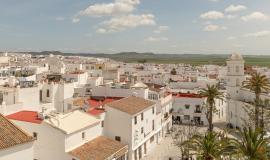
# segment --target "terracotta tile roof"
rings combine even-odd
[[[43,120],[39,118],[38,119],[38,114],[37,112],[29,111],[19,111],[21,112],[17,112],[13,114],[6,116],[6,118],[14,120],[22,121],[27,122],[39,124],[41,124]]]
[[[92,109],[93,107],[95,108],[106,104],[123,98],[119,97],[107,97],[109,98],[103,97],[90,97],[92,98],[88,99],[88,103]]]
[[[110,157],[114,158],[118,158],[123,155],[128,151],[128,149],[127,145],[125,145],[119,142],[103,136],[99,136],[93,140],[69,152],[72,156],[79,158],[81,160],[105,160]]]
[[[0,115],[0,149],[5,149],[16,145],[25,143],[30,142],[34,140],[34,138],[29,135],[16,126],[10,121],[1,114]]]
[[[144,110],[149,107],[153,106],[156,103],[151,101],[150,101],[143,98],[132,96],[116,101],[112,102],[107,104],[107,106],[117,109],[121,111],[129,114],[132,115],[136,114]]]

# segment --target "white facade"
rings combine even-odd
[[[174,112],[173,114],[175,119],[180,120],[181,123],[188,124],[192,121],[196,124],[201,125],[208,125],[208,121],[205,114],[205,110],[202,109],[202,107],[205,101],[205,98],[200,98],[202,97],[197,98],[193,97],[190,98],[188,97],[174,96],[173,108]]]
[[[0,160],[18,160],[18,158],[24,160],[33,160],[34,158],[34,148],[33,143],[35,142],[29,142],[31,143],[27,143],[18,145],[5,149],[0,150]]]
[[[129,148],[129,153],[128,160],[138,160],[142,158],[150,152],[160,141],[165,134],[171,127],[171,116],[169,115],[166,117],[162,118],[162,113],[157,111],[157,106],[153,105],[142,111],[133,115],[126,113],[111,107],[110,106],[106,106],[105,124],[104,129],[104,134],[109,137],[117,139],[120,139],[121,143],[128,144]],[[163,125],[161,124],[166,124],[165,127],[169,127],[162,134]],[[121,128],[115,126],[121,126],[122,130]]]
[[[73,97],[74,93],[74,83],[44,83],[40,85],[39,98],[40,96],[40,102],[45,103],[52,103],[52,104],[56,110],[56,111],[61,112],[66,112],[66,110],[64,107],[65,99],[67,99]]]
[[[245,102],[250,102],[254,100],[255,97],[253,93],[247,90],[241,88],[242,86],[243,80],[244,82],[246,78],[244,74],[244,61],[241,55],[237,54],[233,54],[227,62],[227,103],[228,101],[227,108],[227,122],[233,125],[233,127],[242,127],[245,125],[245,121],[248,121],[248,116],[244,108],[248,104]]]
[[[59,117],[51,117],[52,121],[48,119],[39,124],[14,120],[12,121],[30,134],[37,133],[37,139],[34,145],[34,158],[40,160],[50,160],[54,159],[61,160],[71,160],[72,156],[68,152],[84,144],[101,135],[103,129],[100,120],[93,117],[84,113],[78,113],[81,111],[77,111],[62,115]],[[52,125],[55,121],[59,121],[59,127]],[[67,121],[69,124],[69,126],[66,126]],[[80,128],[81,125],[86,126]],[[89,122],[88,124],[84,121]]]
[[[138,88],[139,89],[132,88],[126,88],[128,89],[122,88],[114,88],[110,86],[106,85],[107,86],[99,86],[92,88],[92,96],[97,96],[114,97],[126,97],[134,95],[138,96],[136,97],[141,97],[147,99],[148,97],[148,90],[150,89]]]

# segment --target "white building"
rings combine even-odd
[[[246,122],[250,119],[249,118],[244,107],[249,104],[246,102],[250,102],[254,101],[255,96],[253,95],[255,94],[250,91],[242,88],[242,84],[246,79],[244,68],[244,62],[243,58],[240,54],[236,54],[236,53],[231,55],[227,62],[227,100],[228,104],[227,109],[227,122],[231,124],[232,124],[233,127],[243,127],[245,124],[245,120]],[[267,96],[270,98],[268,95],[263,95],[263,99],[267,98]]]
[[[128,160],[138,160],[144,157],[150,151],[159,143],[162,137],[162,120],[165,121],[171,118],[170,114],[162,119],[161,112],[157,112],[157,107],[156,103],[139,97],[131,96],[126,98],[106,104],[106,110],[104,131],[105,135],[121,142],[129,145],[129,153]]]
[[[147,85],[144,84],[139,82],[139,83],[136,84],[132,86],[130,86],[126,84],[121,84],[109,83],[105,85],[99,86],[92,88],[91,93],[92,91],[92,96],[96,96],[115,97],[126,97],[134,95],[147,99],[148,97],[148,93],[149,89]]]
[[[202,97],[198,94],[194,93],[177,93],[172,95],[174,99],[173,106],[173,110],[174,122],[177,123],[190,124],[203,125],[208,125],[208,121],[206,117],[206,109],[203,107],[206,102],[206,98]],[[213,122],[226,122],[226,107],[227,105],[225,100],[215,100],[215,106],[217,111],[213,116]]]
[[[37,140],[34,146],[34,159],[43,160],[50,160],[54,159],[61,160],[84,160],[84,156],[92,156],[106,160],[112,160],[113,158],[126,157],[127,151],[127,146],[116,141],[105,137],[99,137],[103,135],[103,124],[102,120],[88,114],[78,110],[76,110],[71,112],[63,114],[55,112],[56,113],[50,112],[52,113],[47,114],[46,119],[42,120],[37,117],[37,113],[33,112],[24,111],[13,114],[8,116],[15,123],[29,133],[34,133]],[[105,153],[99,153],[99,149],[103,148]],[[98,142],[103,142],[103,144],[95,145]],[[105,150],[107,145],[107,149],[111,147],[109,150]],[[121,150],[121,152],[117,152]],[[116,145],[112,146],[109,145]]]

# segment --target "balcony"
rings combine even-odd
[[[171,114],[167,112],[166,112],[163,117],[162,122],[163,123],[167,122],[168,121],[172,114]]]
[[[196,113],[202,113],[202,111],[201,110],[197,110],[197,109],[193,112]]]
[[[167,111],[164,115],[164,119],[168,119],[169,117],[169,113]]]
[[[148,137],[152,132],[152,131],[148,133],[144,133],[144,138]]]

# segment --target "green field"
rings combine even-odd
[[[228,59],[229,55],[177,55],[155,54],[153,55],[138,55],[134,56],[130,55],[109,55],[105,56],[105,57],[124,62],[129,63],[141,63],[145,62],[147,63],[174,64],[182,63],[194,65],[213,64],[222,65],[226,65],[226,60]],[[270,56],[243,56],[245,61],[247,65],[251,65],[264,66],[270,67]]]
[[[46,55],[51,53],[56,55],[75,56],[97,57],[102,58],[109,58],[118,61],[120,61],[128,63],[146,63],[175,64],[182,63],[194,65],[213,64],[221,65],[225,65],[227,60],[230,55],[223,55],[213,54],[209,55],[203,54],[162,54],[144,53],[130,52],[126,52],[114,54],[107,54],[97,53],[93,54],[81,53],[63,53],[56,51],[46,51],[42,52],[30,52],[30,54],[35,55]],[[250,55],[247,55],[243,56],[245,61],[247,65],[251,65],[264,66],[270,67],[270,55],[262,56]]]

